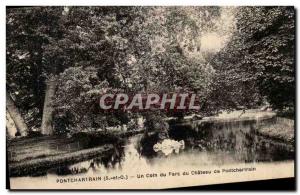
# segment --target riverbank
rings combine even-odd
[[[187,117],[179,123],[171,124],[170,137],[176,140],[185,140],[186,143],[193,147],[212,149],[231,147],[232,150],[236,150],[241,147],[248,149],[259,147],[274,150],[274,155],[278,149],[284,153],[288,153],[287,159],[294,150],[294,124],[293,120],[277,117],[274,112],[265,112],[254,110],[248,110],[244,112],[240,111],[236,111],[229,113],[223,113],[217,116],[211,117],[206,117],[201,120]],[[108,133],[104,131],[82,132],[69,136],[64,135],[46,136],[37,137],[33,138],[25,137],[8,141],[7,146],[7,151],[10,176],[24,176],[22,175],[44,174],[47,169],[54,167],[68,165],[97,157],[107,156],[111,151],[116,150],[116,147],[123,147],[125,141],[129,137],[143,132],[143,129],[132,131],[115,131]],[[248,146],[242,146],[240,141],[247,142]],[[151,143],[149,148],[153,149]]]
[[[289,119],[280,117],[276,117],[275,121],[274,123],[267,126],[263,126],[263,127],[259,129],[259,133],[264,136],[281,141],[291,144],[294,144],[295,142],[295,135],[294,128],[295,130],[294,123],[295,123],[294,120]]]
[[[71,135],[73,136],[61,135],[30,137],[23,137],[11,140],[7,142],[7,156],[10,176],[36,175],[45,174],[45,170],[54,167],[68,165],[96,157],[98,158],[110,156],[107,154],[112,154],[116,147],[121,147],[125,139],[128,137],[142,132],[142,130],[137,131],[117,132],[112,132],[108,133],[103,131],[87,132],[81,132]]]
[[[32,175],[33,173],[37,175],[42,174],[44,170],[48,170],[50,168],[57,166],[61,166],[73,164],[82,161],[87,160],[94,157],[103,157],[113,150],[113,145],[109,144],[110,145],[105,145],[93,148],[81,150],[80,151],[72,152],[65,154],[56,155],[47,157],[34,159],[20,162],[9,164],[9,170],[10,176],[19,176]]]
[[[51,156],[59,155],[84,149],[84,147],[78,140],[71,137],[67,137],[66,135],[54,135],[52,136],[47,136],[27,137],[23,137],[17,138],[7,141],[7,158],[9,163],[13,163],[22,162],[29,160]]]

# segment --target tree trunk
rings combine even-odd
[[[6,108],[6,130],[7,130],[6,134],[10,140],[10,138],[15,138],[17,132],[17,128],[14,121],[13,120],[10,115],[8,111],[7,110]]]
[[[28,132],[28,128],[25,122],[25,121],[21,115],[21,114],[17,107],[16,107],[14,102],[9,93],[7,91],[6,98],[6,106],[10,116],[13,120],[16,126],[17,130],[21,136],[26,136]]]
[[[56,81],[53,79],[48,81],[47,82],[46,91],[45,96],[43,112],[42,124],[41,129],[41,133],[45,135],[52,135],[53,133],[52,121],[53,115],[53,106],[51,105],[51,101],[55,94],[56,85]]]

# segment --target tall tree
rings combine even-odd
[[[13,120],[16,126],[17,130],[21,136],[26,136],[28,133],[28,128],[18,108],[16,107],[14,102],[9,93],[8,91],[6,94],[6,107],[8,111],[10,116]]]
[[[221,81],[220,86],[224,87],[225,91],[229,96],[236,97],[232,103],[236,105],[247,105],[251,107],[258,105],[264,97],[275,108],[293,107],[295,95],[295,62],[294,57],[295,31],[294,18],[295,12],[293,7],[241,7],[236,15],[237,25],[237,29],[233,38],[224,50],[219,53],[214,59],[214,66],[218,71]]]
[[[58,72],[58,68],[57,64],[48,65],[45,61],[47,61],[44,54],[45,48],[52,40],[61,38],[63,30],[62,25],[63,27],[62,19],[63,7],[36,7],[32,8],[8,9],[7,18],[7,86],[17,98],[18,105],[25,116],[25,119],[31,128],[36,128],[40,126],[43,113],[46,85],[45,81],[50,78]]]

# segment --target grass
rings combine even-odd
[[[83,132],[75,134],[71,137],[67,137],[64,135],[44,136],[31,138],[29,137],[19,139],[11,140],[7,142],[8,159],[9,165],[10,176],[40,175],[44,175],[47,170],[54,167],[68,165],[96,157],[104,156],[114,148],[112,144],[117,145],[122,143],[123,138],[142,132],[143,131],[131,131],[129,132],[118,132],[114,133],[98,132]]]
[[[260,128],[259,129],[259,133],[267,137],[275,139],[280,140],[286,143],[294,144],[294,133],[295,135],[294,128],[294,120],[289,119],[285,118],[277,117],[275,123],[264,126]]]
[[[42,137],[28,138],[24,138],[12,140],[8,141],[7,143],[8,159],[9,163],[18,162],[29,160],[37,158],[43,158],[41,157],[63,154],[76,151],[84,148],[77,140],[72,138],[68,138],[64,136],[44,136]]]
[[[32,175],[32,173],[40,173],[50,168],[57,166],[61,166],[73,164],[82,161],[96,157],[103,156],[109,152],[113,150],[113,145],[104,145],[102,146],[96,147],[94,148],[81,150],[64,154],[57,155],[40,158],[33,159],[19,162],[11,163],[9,165],[9,172],[10,176],[19,176]]]

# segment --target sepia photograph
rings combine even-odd
[[[6,150],[8,189],[170,189],[184,187],[295,177],[296,47],[296,15],[294,6],[34,6],[16,7],[6,6]]]

